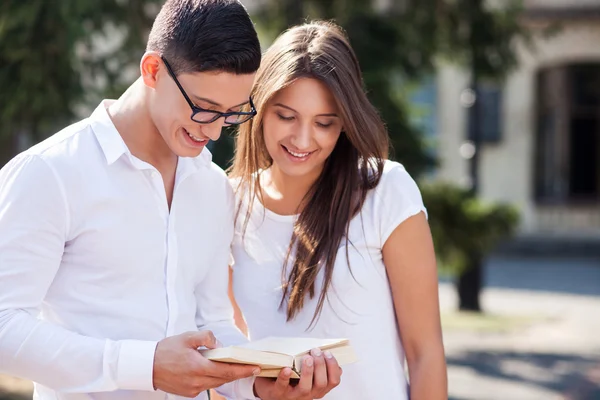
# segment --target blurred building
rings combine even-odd
[[[480,154],[480,193],[484,200],[509,202],[518,206],[522,215],[521,234],[532,236],[600,239],[600,0],[524,0],[526,8],[524,22],[534,29],[558,22],[559,32],[550,38],[537,38],[534,49],[520,48],[520,66],[504,83],[483,85],[480,96],[483,118],[482,128],[483,143]],[[468,85],[469,78],[466,72],[453,66],[444,65],[439,68],[437,79],[437,106],[438,154],[441,164],[437,174],[438,178],[468,185],[469,175],[469,164],[464,144],[466,139],[466,112],[460,101],[461,94]]]

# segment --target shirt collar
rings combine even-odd
[[[178,162],[177,169],[177,173],[180,178],[184,178],[191,174],[196,172],[203,168],[206,168],[210,166],[212,160],[212,156],[210,152],[207,148],[204,148],[200,155],[194,158],[188,157],[179,157]]]
[[[89,119],[91,124],[92,129],[103,152],[108,165],[112,164],[124,154],[130,154],[129,150],[116,128],[109,115],[107,109],[115,100],[103,100],[97,107],[91,115]]]
[[[202,151],[197,157],[193,158],[192,159],[197,167],[208,167],[211,165],[212,159],[212,154],[206,146]]]
[[[112,164],[124,154],[133,157],[130,151],[116,128],[109,115],[107,109],[116,100],[103,100],[95,109],[89,118],[92,129],[103,152],[108,165]],[[210,166],[212,161],[212,154],[206,147],[199,156],[192,158],[180,157],[180,165],[197,169]]]

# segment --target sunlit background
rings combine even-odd
[[[334,19],[345,28],[361,62],[366,88],[388,125],[394,148],[394,156],[418,179],[428,211],[440,265],[440,294],[451,399],[600,400],[600,0],[241,0],[255,20],[264,49],[285,27],[314,18]],[[102,98],[114,98],[138,76],[137,67],[151,23],[162,2],[158,0],[27,0],[1,0],[0,5],[0,166],[19,152],[71,122],[87,116]],[[31,398],[31,383],[0,375],[0,400]],[[226,168],[232,153],[233,140],[230,132],[211,146],[215,162]]]

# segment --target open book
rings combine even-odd
[[[280,337],[271,337],[235,346],[213,349],[200,349],[201,354],[208,359],[213,361],[257,365],[262,369],[260,376],[265,377],[277,377],[281,369],[289,366],[292,370],[292,378],[299,378],[303,359],[314,347],[322,350],[331,352],[340,366],[355,362],[357,358],[347,339],[288,338]]]

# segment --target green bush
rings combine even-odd
[[[482,260],[499,242],[508,238],[514,233],[519,221],[519,214],[515,207],[506,204],[492,203],[487,203],[475,197],[467,190],[448,183],[423,184],[421,188],[424,202],[428,211],[429,220],[441,272],[457,275],[462,273],[468,268]]]

